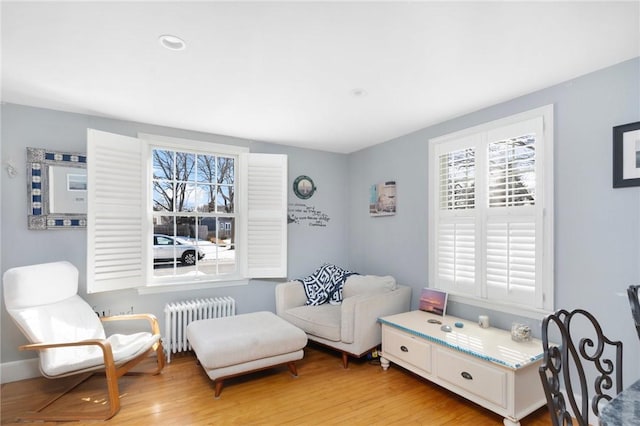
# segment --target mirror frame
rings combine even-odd
[[[87,154],[54,151],[27,147],[27,185],[29,205],[28,216],[28,229],[37,230],[86,228],[87,214],[50,213],[49,174],[49,167],[54,166],[76,167],[86,169]]]

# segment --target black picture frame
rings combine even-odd
[[[613,127],[613,188],[640,186],[640,121]]]

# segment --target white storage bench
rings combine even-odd
[[[295,361],[303,358],[303,349],[307,343],[306,333],[272,313],[264,311],[233,316],[209,319],[191,322],[187,328],[187,337],[200,363],[209,377],[215,383],[215,398],[219,397],[223,387],[224,379],[280,365],[287,364],[292,375],[297,376]]]
[[[450,316],[441,317],[425,312],[413,311],[378,319],[382,325],[382,348],[381,365],[386,371],[390,361],[498,414],[504,416],[504,426],[519,426],[522,418],[546,404],[545,398],[538,370],[543,358],[542,343],[536,339],[526,342],[514,342],[509,331],[492,328],[480,328],[477,323]],[[436,319],[453,328],[451,332],[441,331],[441,325],[428,321]]]

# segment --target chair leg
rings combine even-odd
[[[128,370],[146,358],[141,356],[118,368],[115,365],[110,355],[104,372],[106,377],[108,396],[108,411],[105,413],[72,414],[56,413],[49,414],[42,411],[51,405],[56,401],[91,377],[94,373],[87,373],[79,376],[79,379],[73,382],[72,385],[48,401],[34,412],[19,416],[19,420],[61,422],[66,421],[99,420],[107,420],[113,417],[120,409],[120,399],[118,381],[119,377],[129,372]],[[150,374],[155,375],[159,374],[165,365],[165,359],[162,345],[159,343],[155,349],[157,361],[157,366],[153,371],[141,374]]]
[[[114,416],[120,409],[119,393],[118,388],[117,377],[114,370],[111,375],[107,371],[107,381],[109,397],[109,408],[106,414],[104,412],[96,413],[80,414],[76,412],[72,414],[60,413],[46,413],[42,411],[87,380],[95,374],[92,372],[81,375],[71,385],[62,392],[56,395],[35,411],[27,413],[18,417],[18,421],[33,421],[56,422],[91,420],[107,420]],[[113,382],[115,380],[115,389]]]
[[[87,373],[82,375],[81,375],[68,387],[47,401],[41,406],[33,412],[30,412],[23,415],[19,416],[18,421],[23,420],[42,420],[46,421],[50,418],[47,415],[42,413],[42,411],[51,405],[56,401],[71,391],[90,378],[94,373]]]
[[[120,376],[114,364],[110,363],[106,365],[105,372],[107,384],[109,399],[109,408],[108,416],[105,420],[109,419],[115,415],[120,409],[120,401],[119,394],[118,379]]]
[[[215,392],[214,396],[217,400],[220,396],[224,384],[224,380],[222,379],[217,379],[215,382]]]
[[[346,352],[342,352],[342,358],[343,368],[346,369],[348,368],[349,358],[347,353]]]
[[[293,376],[297,377],[298,375],[296,366],[294,361],[292,361],[287,364],[289,369],[289,370]]]
[[[151,374],[155,375],[161,372],[165,365],[165,359],[164,350],[161,341],[158,341],[158,342],[155,348],[157,360],[157,370]]]

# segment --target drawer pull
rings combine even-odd
[[[465,371],[464,370],[461,374],[462,377],[467,380],[473,380],[473,378],[471,374]]]
[[[400,348],[402,352],[408,352],[409,350],[406,346],[402,345]]]

